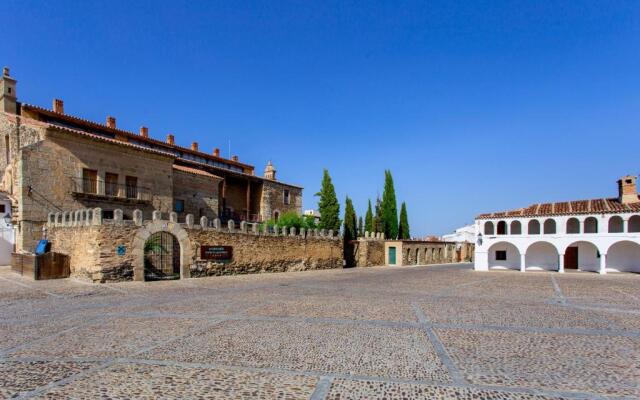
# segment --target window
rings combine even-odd
[[[113,219],[114,217],[114,211],[112,210],[104,210],[103,209],[102,214],[103,219]]]
[[[83,193],[97,194],[97,171],[89,169],[83,169],[83,175],[82,179],[83,189]]]
[[[0,213],[5,213],[6,211],[5,204],[0,204]]]
[[[5,149],[6,163],[8,164],[10,161],[10,142],[9,135],[5,135]]]
[[[506,250],[497,250],[495,254],[495,259],[498,261],[506,261],[507,259],[507,254]]]
[[[174,211],[178,213],[180,213],[184,212],[185,206],[184,200],[180,199],[174,199]]]
[[[108,173],[105,173],[105,195],[110,196],[118,196],[118,174],[110,173],[106,172]]]
[[[130,176],[126,176],[125,179],[126,197],[128,198],[132,198],[134,199],[138,197],[137,178],[138,177]]]
[[[286,189],[284,191],[284,203],[285,205],[289,205],[290,203],[290,191]]]

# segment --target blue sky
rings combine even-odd
[[[413,235],[443,234],[471,221],[479,213],[524,206],[536,202],[615,196],[615,179],[625,174],[638,174],[640,106],[640,3],[632,1],[521,1],[417,2],[271,1],[258,2],[121,2],[11,1],[3,3],[3,22],[0,26],[0,60],[18,80],[18,99],[50,108],[53,97],[63,98],[68,113],[103,122],[107,114],[117,117],[119,127],[135,131],[144,124],[157,139],[174,132],[178,143],[187,147],[195,139],[206,152],[220,146],[226,154],[227,141],[241,160],[254,164],[260,174],[268,159],[272,159],[282,180],[305,186],[304,207],[314,209],[323,167],[330,170],[341,203],[348,194],[362,215],[368,198],[381,194],[385,168],[393,171],[398,200],[407,202]]]

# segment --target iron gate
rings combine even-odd
[[[145,254],[144,258],[145,280],[153,280],[176,279],[180,279],[180,246],[177,239],[171,234],[167,232],[158,232],[151,235],[145,244],[144,251]]]

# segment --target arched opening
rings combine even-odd
[[[585,219],[584,224],[584,233],[597,233],[598,231],[598,223],[596,218],[594,217],[589,217]]]
[[[566,233],[569,234],[579,234],[580,232],[580,223],[578,219],[576,218],[569,218],[571,219],[567,220],[566,227]]]
[[[617,216],[612,216],[614,217],[609,218],[608,225],[608,232],[611,233],[622,233],[623,231],[623,221],[621,217]]]
[[[416,248],[415,253],[415,265],[419,265],[420,261],[420,249],[418,248]]]
[[[535,270],[558,270],[559,266],[559,262],[558,253],[555,247],[551,244],[547,242],[536,242],[529,246],[526,252],[525,259],[526,269]]]
[[[640,244],[629,241],[622,241],[614,244],[608,249],[606,263],[607,270],[619,272],[640,272]]]
[[[491,246],[488,251],[488,265],[489,269],[514,269],[519,270],[520,268],[521,260],[520,253],[515,245],[507,242],[498,242]]]
[[[510,234],[515,235],[520,235],[522,232],[521,223],[518,221],[512,221],[510,225]]]
[[[499,221],[497,225],[497,234],[500,235],[506,235],[507,231],[507,225],[505,221]]]
[[[600,262],[600,254],[597,247],[593,243],[585,241],[579,241],[571,244],[566,248],[564,256],[564,269],[578,269],[582,271],[592,271],[596,272],[599,270]]]
[[[169,232],[161,231],[151,234],[144,244],[144,280],[149,281],[155,280],[180,279],[180,245],[176,237]]]
[[[631,232],[636,233],[640,232],[640,215],[634,215],[629,219],[628,224],[628,232]]]
[[[528,226],[528,234],[531,235],[535,235],[540,234],[540,225],[539,221],[535,220],[530,220]]]
[[[487,235],[493,235],[494,233],[494,225],[491,221],[487,221],[484,226],[484,234]]]
[[[556,232],[556,224],[555,220],[551,219],[546,219],[548,220],[545,220],[543,228],[544,230],[544,234],[555,234]]]

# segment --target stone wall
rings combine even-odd
[[[185,223],[177,223],[177,214],[171,212],[169,221],[161,219],[161,213],[155,211],[152,220],[143,220],[141,211],[135,211],[133,221],[123,220],[121,210],[115,211],[115,220],[103,220],[101,209],[88,209],[69,212],[50,214],[48,218],[48,235],[54,251],[70,255],[71,275],[100,282],[144,279],[144,244],[151,234],[161,231],[172,233],[181,246],[181,278],[206,276],[335,268],[341,268],[343,255],[342,240],[332,232],[318,231],[308,232],[276,227],[272,233],[257,230],[258,225],[241,224],[236,227],[232,220],[228,226],[222,227],[218,218],[211,223],[205,216],[196,224],[192,215],[187,215]],[[233,246],[233,259],[227,263],[218,263],[200,258],[200,249],[202,245]]]
[[[385,264],[384,241],[380,238],[377,239],[373,238],[361,238],[354,242],[355,261],[357,267],[365,267],[380,266]]]
[[[264,220],[272,219],[274,216],[274,212],[278,211],[281,215],[286,212],[293,211],[300,215],[302,212],[302,189],[275,181],[265,180],[263,184],[262,193],[261,208],[260,212]],[[284,190],[289,190],[289,204],[285,204],[284,199]]]
[[[219,203],[218,196],[218,187],[222,178],[217,178],[209,174],[204,174],[192,173],[174,169],[173,174],[173,192],[174,202],[181,199],[184,203],[184,210],[179,216],[182,221],[188,213],[198,217],[205,216],[210,219],[218,218],[218,207]]]

